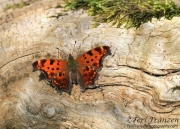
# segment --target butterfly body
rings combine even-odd
[[[68,62],[67,63],[67,67],[69,71],[76,72],[76,71],[78,67],[78,63],[77,62],[71,54],[69,54]]]
[[[68,59],[69,60],[49,59],[44,59],[37,61],[36,61],[32,64],[33,68],[33,71],[39,70],[45,74],[47,80],[51,82],[52,84],[60,89],[64,90],[69,92],[71,88],[72,84],[72,82],[75,82],[79,84],[82,91],[83,91],[90,85],[95,85],[95,80],[97,79],[98,75],[97,71],[101,70],[102,66],[103,66],[102,63],[104,57],[111,54],[109,46],[102,46],[95,48],[85,53],[81,56],[80,56],[75,59],[70,53]]]

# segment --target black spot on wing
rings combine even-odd
[[[44,59],[40,61],[41,66],[44,67],[44,65],[47,60],[45,59]]]
[[[110,55],[111,54],[110,47],[108,46],[104,46],[100,47],[94,48],[95,51],[99,52],[99,54],[102,54],[103,51],[100,50],[103,49],[107,51],[106,54]]]
[[[88,70],[89,72],[89,67],[88,66],[85,67],[87,72]]]
[[[99,62],[97,62],[93,63],[94,66],[98,66],[98,70],[100,70],[103,66],[102,61],[103,63],[103,59],[108,55],[111,55],[111,51],[109,46],[103,46],[95,48],[96,51],[100,53],[98,54],[102,54],[101,55]],[[95,56],[95,60],[97,57],[98,56]],[[102,49],[102,50],[101,51],[101,49]]]
[[[36,67],[38,65],[38,61],[36,61],[31,65],[34,67]]]
[[[62,76],[62,72],[59,72],[59,76],[61,77]]]
[[[36,61],[32,64],[33,68],[33,72],[37,70],[38,68],[38,66],[43,67],[44,67],[44,63],[48,60],[44,59],[43,60],[37,61]]]
[[[99,52],[100,55],[101,53],[101,49],[102,48],[98,47],[93,49],[95,49],[95,51]]]
[[[32,64],[33,70],[33,72],[37,70],[36,67],[38,65],[38,61],[36,61]]]
[[[103,46],[103,47],[107,52],[108,55],[111,55],[110,47],[108,46]]]
[[[88,55],[93,56],[92,51],[91,50],[87,52]]]
[[[56,61],[54,59],[50,59],[50,65],[54,65],[52,64]]]

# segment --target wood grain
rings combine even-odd
[[[91,28],[91,19],[84,10],[74,11],[69,11],[64,15],[57,19],[48,17],[56,14],[65,12],[63,8],[54,8],[60,1],[55,1],[48,0],[35,2],[21,9],[2,11],[5,20],[0,22],[0,52],[1,56],[0,61],[0,128],[5,129],[9,128],[50,129],[121,129],[152,128],[156,126],[163,126],[163,128],[168,128],[178,129],[180,125],[180,91],[172,92],[171,88],[180,84],[180,61],[179,57],[180,53],[180,34],[180,21],[178,17],[171,20],[160,19],[158,22],[155,18],[151,23],[147,23],[143,25],[138,29],[113,28],[106,24],[102,24],[97,28]],[[64,51],[60,53],[60,58],[66,58],[69,53],[73,54],[75,57],[92,48],[100,45],[107,45],[111,46],[112,56],[106,57],[103,64],[104,66],[100,73],[100,77],[96,82],[98,88],[92,89],[87,89],[85,93],[81,93],[80,88],[74,85],[71,94],[60,92],[50,86],[49,83],[42,79],[39,72],[32,72],[32,62],[45,58],[58,58],[57,47]],[[52,8],[48,8],[51,4]],[[74,50],[72,46],[75,46]]]

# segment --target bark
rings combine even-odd
[[[49,129],[63,129],[67,128],[72,129],[123,129],[130,128],[134,129],[139,128],[152,128],[159,125],[163,128],[173,128],[177,129],[180,124],[180,113],[179,109],[180,105],[180,90],[172,91],[172,87],[180,85],[180,58],[179,60],[180,40],[180,18],[175,18],[168,20],[163,19],[159,20],[153,19],[152,23],[147,23],[143,25],[138,29],[113,28],[106,24],[102,24],[97,28],[91,28],[91,19],[84,10],[72,11],[65,12],[63,8],[53,8],[61,1],[55,0],[48,0],[34,2],[20,9],[1,11],[0,28],[0,87],[0,128],[4,129],[8,128]],[[47,81],[41,79],[40,72],[32,72],[32,63],[37,60],[45,58],[58,58],[57,46],[61,49],[60,58],[66,58],[70,52],[75,57],[97,46],[106,45],[111,46],[112,55],[105,58],[103,62],[103,69],[99,72],[100,76],[96,82],[97,88],[91,89],[87,89],[83,94],[80,90],[79,86],[74,85],[70,94],[59,91],[51,87]],[[59,14],[57,13],[67,14],[57,19],[50,16]]]

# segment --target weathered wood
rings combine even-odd
[[[171,20],[166,20],[162,19],[158,21],[154,19],[151,23],[146,23],[136,30],[134,29],[114,28],[104,24],[97,28],[91,28],[91,19],[84,10],[74,11],[68,11],[67,15],[59,17],[58,19],[48,17],[63,12],[64,8],[48,8],[49,5],[55,6],[59,1],[55,1],[47,0],[46,2],[42,1],[35,2],[26,7],[12,11],[2,12],[2,18],[0,22],[0,56],[0,114],[0,128],[8,128],[51,129],[79,128],[82,129],[103,129],[150,128],[157,126],[164,128],[171,128],[178,129],[178,124],[180,127],[180,113],[179,109],[180,105],[180,91],[172,92],[171,88],[180,84],[180,61],[179,57],[180,53],[180,38],[179,34],[180,30],[180,21],[178,17]],[[96,82],[98,87],[94,89],[87,89],[85,93],[81,93],[79,86],[74,86],[70,95],[64,92],[58,92],[53,88],[49,86],[49,83],[39,78],[40,72],[32,72],[32,62],[45,58],[58,58],[56,47],[58,47],[67,54],[71,53],[76,56],[92,48],[101,45],[111,45],[112,55],[105,58],[103,68],[100,72],[100,77]],[[67,58],[61,52],[60,58]],[[75,42],[76,41],[75,49],[72,49]],[[6,18],[7,15],[12,17]]]

